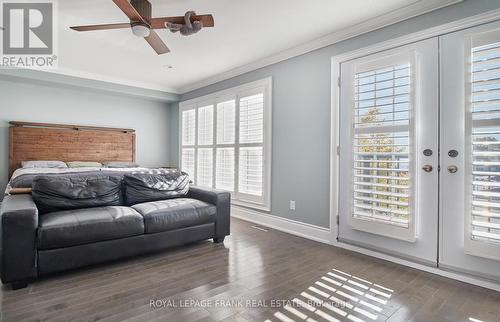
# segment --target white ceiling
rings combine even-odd
[[[59,38],[59,69],[53,72],[64,74],[178,93],[221,78],[221,74],[232,76],[245,65],[252,64],[264,59],[271,63],[273,56],[295,47],[296,55],[301,45],[332,34],[362,32],[361,26],[372,28],[406,18],[448,4],[453,0],[261,0],[150,0],[153,5],[153,17],[179,15],[191,9],[200,14],[213,14],[216,28],[207,28],[192,36],[185,37],[162,30],[157,31],[172,52],[158,57],[143,39],[137,38],[127,29],[78,33],[67,28],[72,25],[127,22],[127,18],[111,0],[72,0],[58,2]],[[169,70],[168,65],[174,66]]]

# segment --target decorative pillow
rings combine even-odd
[[[67,164],[61,161],[23,161],[21,162],[22,168],[67,168]]]
[[[41,214],[45,213],[64,210],[105,206],[115,206],[121,204],[121,188],[122,180],[118,177],[103,175],[82,175],[69,177],[61,175],[41,175],[34,178],[32,188],[32,196]]]
[[[127,204],[132,205],[145,202],[169,199],[183,196],[187,194],[189,190],[189,177],[187,174],[176,169],[155,169],[142,172],[137,172],[124,175],[124,179],[125,199]]]
[[[105,162],[104,165],[107,168],[135,168],[140,166],[136,163],[134,162],[130,162],[112,161],[108,161],[110,162]]]
[[[103,167],[103,164],[98,162],[86,161],[72,161],[70,162],[66,162],[67,166],[70,168],[92,167],[96,167],[100,168]]]

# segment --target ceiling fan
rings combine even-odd
[[[152,4],[147,0],[112,0],[125,14],[131,21],[127,23],[107,24],[80,26],[74,26],[69,28],[78,31],[89,31],[118,29],[131,28],[134,35],[145,39],[158,55],[164,54],[170,52],[169,48],[165,44],[153,29],[167,29],[173,32],[179,31],[183,35],[189,35],[198,31],[203,27],[214,27],[214,20],[212,15],[197,15],[192,11],[188,11],[184,16],[164,17],[152,18]]]

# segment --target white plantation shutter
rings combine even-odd
[[[195,175],[195,149],[193,148],[186,148],[182,149],[181,163],[182,165],[181,170],[185,172],[190,176],[191,180],[193,180]]]
[[[182,141],[182,145],[194,145],[195,143],[195,136],[196,130],[195,123],[196,111],[195,109],[191,109],[182,112],[182,129],[181,131],[182,135],[181,139]]]
[[[236,116],[236,100],[228,100],[230,101],[222,102],[217,104],[217,144],[234,144],[235,140]]]
[[[207,187],[230,191],[233,203],[269,210],[270,150],[270,136],[271,112],[270,108],[271,78],[243,85],[233,90],[226,90],[220,97],[217,93],[205,97],[201,100],[180,103],[181,115],[181,152],[180,161],[182,170],[189,173],[194,180],[194,184]]]
[[[198,148],[197,171],[197,176],[196,183],[197,185],[211,188],[213,184],[213,148]]]
[[[241,147],[239,154],[239,192],[257,196],[262,196],[263,190],[263,147]]]
[[[377,69],[359,72],[355,76],[355,93],[353,131],[353,147],[352,166],[354,170],[353,179],[353,207],[352,214],[353,218],[374,221],[385,224],[408,228],[411,213],[410,200],[410,193],[412,182],[409,172],[411,159],[410,146],[411,79],[411,69],[410,62]]]
[[[264,162],[263,147],[264,121],[264,92],[240,98],[239,103],[240,110],[239,125],[239,142],[247,145],[239,148],[238,189],[239,193],[260,197],[263,195],[263,170]]]
[[[240,98],[239,102],[240,110],[239,135],[240,143],[263,143],[264,121],[264,93],[258,94],[246,97]]]
[[[213,145],[213,113],[214,113],[213,109],[213,105],[209,105],[211,106],[206,106],[198,108],[198,145]]]
[[[471,87],[472,92],[470,120],[471,126],[471,142],[472,182],[470,216],[470,238],[473,240],[494,243],[500,243],[500,42],[496,42],[472,48]]]
[[[216,188],[225,190],[230,191],[234,191],[235,179],[234,181],[235,169],[235,150],[232,146],[231,148],[217,148],[216,155]]]

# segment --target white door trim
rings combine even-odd
[[[500,20],[500,9],[490,11],[472,16],[444,24],[409,34],[382,42],[376,44],[338,55],[334,56],[338,62],[342,62],[386,50],[416,42],[430,38],[441,36],[445,34],[473,27],[498,20]]]

